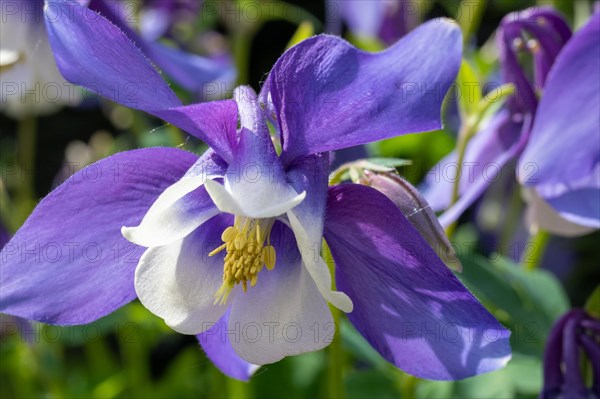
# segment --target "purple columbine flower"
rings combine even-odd
[[[526,192],[532,205],[529,217],[531,222],[551,232],[568,236],[584,234],[600,227],[600,176],[599,172],[600,148],[597,139],[600,132],[597,115],[600,103],[600,56],[599,14],[594,15],[586,25],[571,38],[570,30],[560,15],[550,9],[536,8],[505,16],[498,33],[502,70],[505,81],[515,84],[517,93],[470,142],[466,152],[461,179],[459,201],[441,216],[442,225],[448,225],[458,218],[481,194],[511,160],[519,159],[518,180],[531,189]],[[436,211],[446,209],[449,205],[454,177],[449,171],[455,171],[456,153],[452,153],[431,171],[426,182],[425,196]],[[517,59],[524,50],[532,54],[534,62],[533,80],[529,79]],[[542,90],[540,102],[536,92]]]
[[[334,328],[328,302],[344,311],[361,334],[390,362],[414,375],[432,379],[459,379],[500,368],[510,359],[509,333],[462,285],[390,199],[373,188],[349,183],[328,188],[329,151],[411,132],[439,129],[441,101],[456,76],[461,57],[461,37],[457,25],[438,20],[424,25],[384,52],[366,54],[334,36],[317,36],[304,41],[283,54],[272,69],[259,96],[246,86],[236,89],[234,99],[184,106],[123,32],[102,18],[92,26],[84,22],[92,11],[69,3],[56,3],[61,10],[70,11],[74,18],[46,23],[61,72],[70,81],[100,92],[117,84],[135,84],[135,94],[117,100],[157,116],[204,140],[212,148],[201,157],[175,148],[150,148],[123,152],[100,161],[75,174],[45,198],[2,252],[0,311],[48,323],[77,324],[92,322],[137,298],[176,331],[197,336],[209,358],[229,376],[247,380],[256,366],[327,346]],[[336,290],[332,289],[332,275],[319,253],[324,237],[335,260]],[[268,119],[273,121],[282,150],[277,152],[267,127]],[[425,92],[414,92],[415,85]]]
[[[574,309],[561,317],[554,325],[551,331],[546,347],[544,359],[544,386],[539,399],[557,399],[561,398],[588,399],[600,397],[600,321],[592,317],[582,310]],[[592,365],[593,382],[591,387],[587,387],[581,368],[581,356],[582,352],[589,359]]]
[[[0,75],[3,85],[0,100],[0,110],[13,117],[20,118],[30,115],[48,114],[56,111],[64,105],[76,105],[82,100],[82,93],[64,80],[56,67],[55,58],[48,41],[48,35],[44,22],[44,0],[17,0],[2,3],[1,9],[0,34],[2,38],[0,53]],[[110,0],[65,0],[63,1],[86,5],[92,10],[101,14],[125,32],[132,41],[158,66],[184,88],[195,94],[199,98],[205,97],[206,85],[211,82],[220,82],[230,85],[235,80],[235,71],[228,56],[212,59],[188,53],[157,41],[144,39],[128,25],[135,21],[135,3]],[[58,1],[48,1],[49,7],[46,11],[58,19],[69,17],[55,12]],[[93,24],[96,17],[91,17],[87,22]]]

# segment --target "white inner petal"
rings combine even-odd
[[[596,230],[595,228],[576,224],[564,218],[557,212],[542,198],[539,195],[534,188],[524,187],[522,193],[528,204],[526,212],[526,222],[530,230],[535,233],[540,228],[552,233],[568,237],[574,237],[584,235],[592,232]]]
[[[210,328],[224,313],[227,307],[214,304],[215,299],[214,294],[220,285],[222,277],[222,258],[211,258],[202,253],[202,243],[197,242],[191,237],[166,246],[148,249],[143,255],[136,269],[135,276],[135,287],[137,295],[144,306],[156,315],[164,319],[167,324],[176,331],[185,334],[199,334]]]
[[[352,300],[343,292],[335,291],[331,290],[332,282],[332,278],[328,266],[320,256],[321,242],[321,238],[320,234],[310,234],[306,228],[293,211],[287,213],[293,231],[305,266],[318,287],[319,291],[324,298],[337,308],[347,313],[352,312],[353,308]],[[319,226],[319,223],[314,224]]]
[[[193,177],[185,177],[169,187],[158,197],[144,217],[139,226],[135,227],[122,227],[122,234],[128,240],[136,244],[147,247],[152,247],[170,244],[186,236],[203,223],[219,213],[218,209],[209,204],[197,212],[188,213],[186,207],[191,206],[183,203],[182,198],[193,191],[200,188],[205,182],[205,176],[195,176]]]
[[[236,215],[245,216],[251,218],[268,218],[280,216],[296,206],[303,201],[306,196],[306,191],[298,194],[290,187],[284,197],[280,192],[270,191],[262,191],[260,200],[252,194],[254,190],[260,190],[265,187],[248,187],[248,194],[247,198],[240,198],[241,194],[235,197],[222,185],[209,179],[205,184],[208,192],[218,209],[224,212]]]
[[[335,329],[331,313],[324,298],[320,294],[314,282],[299,262],[292,264],[277,264],[274,270],[261,277],[256,285],[243,294],[241,292],[233,301],[228,330],[238,334],[230,336],[231,344],[238,355],[252,364],[269,364],[288,356],[322,349],[330,343]]]

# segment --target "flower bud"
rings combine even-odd
[[[458,272],[462,271],[462,266],[457,256],[435,214],[429,205],[416,188],[399,176],[393,173],[384,173],[378,174],[368,171],[364,171],[364,176],[360,181],[361,184],[368,185],[384,194],[395,204],[432,248],[450,269]]]

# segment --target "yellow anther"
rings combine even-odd
[[[238,230],[234,227],[232,226],[228,226],[223,232],[221,236],[222,241],[226,243],[232,240],[239,234]]]
[[[276,260],[276,253],[274,247],[270,245],[266,246],[262,249],[262,260],[263,262],[266,266],[268,270],[272,270],[275,266]]]
[[[224,304],[236,284],[241,284],[244,292],[248,289],[248,281],[251,286],[256,286],[259,272],[266,266],[269,271],[275,267],[276,256],[274,247],[270,245],[269,234],[273,224],[273,220],[253,219],[236,216],[233,226],[226,228],[220,236],[224,243],[208,255],[212,256],[226,249],[227,253],[224,259],[223,278],[223,284],[215,294],[216,298],[215,304],[219,303]],[[268,239],[265,247],[265,239]]]

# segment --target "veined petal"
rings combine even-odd
[[[332,290],[332,278],[328,267],[320,255],[322,240],[328,181],[328,174],[329,158],[328,154],[319,154],[306,157],[289,168],[288,178],[295,190],[305,190],[307,197],[304,202],[287,212],[287,215],[296,239],[304,265],[313,279],[322,296],[333,305],[345,312],[352,312],[352,301],[345,293]]]
[[[600,108],[600,77],[598,73],[600,66],[600,13],[596,13],[590,20],[587,25],[577,32],[560,53],[549,75],[532,130],[530,139],[519,163],[519,171],[528,165],[537,165],[536,173],[532,175],[520,174],[520,181],[527,186],[535,186],[539,188],[538,192],[552,205],[551,197],[565,196],[571,191],[600,187],[600,176],[598,172],[600,159],[600,144],[598,140],[600,132],[597,115]],[[600,223],[600,218],[595,221]]]
[[[374,189],[361,185],[347,184],[330,188],[325,229],[325,238],[335,259],[337,288],[349,294],[354,304],[354,311],[347,316],[358,330],[382,356],[403,370],[418,377],[439,380],[460,379],[502,368],[512,356],[508,340],[510,334],[473,296],[446,267],[415,229],[390,200]]]
[[[335,327],[327,303],[317,288],[313,280],[302,265],[302,260],[296,248],[294,236],[288,227],[281,223],[276,223],[271,233],[271,242],[276,247],[277,259],[274,270],[260,272],[256,285],[250,288],[233,299],[228,329],[240,331],[236,339],[231,339],[231,344],[237,354],[247,361],[256,364],[266,364],[275,362],[285,357],[322,349],[329,344]]]
[[[134,270],[143,249],[126,241],[119,231],[123,224],[137,224],[155,199],[169,186],[181,178],[197,158],[192,154],[178,149],[160,148],[149,148],[120,153],[93,164],[77,173],[43,199],[11,241],[5,246],[0,255],[1,265],[0,282],[0,312],[51,324],[84,324],[102,317],[135,298],[133,282]]]
[[[132,108],[143,110],[159,117],[177,126],[204,141],[229,163],[232,159],[232,148],[235,144],[236,118],[237,110],[235,102],[230,100],[184,106],[154,68],[150,62],[129,37],[118,27],[98,13],[70,0],[46,0],[44,16],[49,38],[59,70],[66,79],[106,98]]]
[[[282,158],[286,164],[305,155],[353,146],[403,134],[439,129],[441,125],[440,111],[442,102],[457,73],[461,60],[461,33],[456,25],[439,19],[425,24],[385,51],[373,54],[360,51],[338,37],[322,35],[308,39],[288,50],[277,62],[269,75],[268,84],[282,133],[283,149]]]
[[[224,174],[225,170],[213,161],[214,152],[209,149],[190,169],[183,178],[165,190],[152,205],[138,226],[134,227],[122,227],[122,233],[129,241],[145,247],[155,247],[170,244],[185,237],[202,224],[220,212],[211,199],[203,185],[207,179],[218,177]]]
[[[230,310],[228,310],[215,325],[203,333],[198,335],[197,338],[207,356],[213,363],[217,367],[228,377],[247,382],[250,378],[260,366],[248,362],[241,358],[235,351],[230,340],[240,338],[235,335],[235,331],[229,331],[229,318]]]
[[[219,215],[199,227],[196,231],[185,238],[169,245],[151,248],[144,253],[135,272],[135,289],[142,304],[156,315],[164,319],[165,323],[179,333],[196,335],[206,331],[223,316],[228,306],[215,304],[215,295],[222,283],[224,253],[209,257],[209,252],[221,244],[220,236],[222,232],[233,221],[229,215]],[[232,291],[230,298],[236,293]]]

